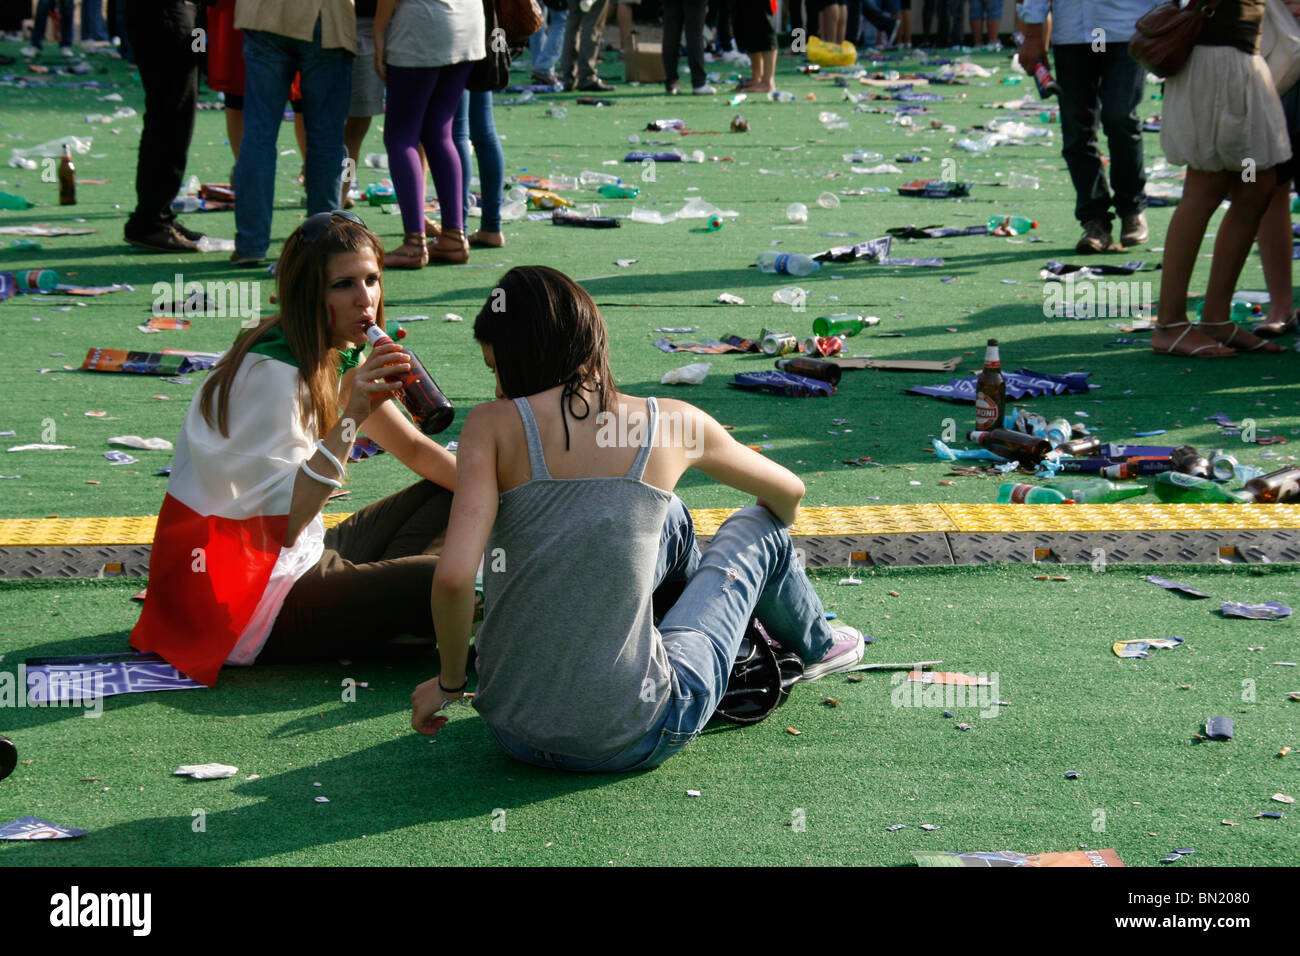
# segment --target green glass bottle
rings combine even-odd
[[[1212,480],[1185,474],[1179,472],[1171,471],[1160,474],[1153,485],[1153,491],[1162,502],[1171,503],[1243,503],[1243,498],[1223,488]]]
[[[639,187],[632,185],[626,185],[607,183],[598,188],[599,194],[607,198],[615,199],[624,198],[638,198],[640,193]]]
[[[1145,494],[1147,490],[1146,486],[1134,483],[1116,483],[1103,478],[1081,478],[1076,479],[1048,481],[1045,485],[1080,504],[1112,503]]]
[[[821,338],[836,335],[854,336],[864,328],[879,323],[879,317],[843,313],[827,316],[816,317],[813,322],[813,333]]]

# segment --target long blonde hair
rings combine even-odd
[[[287,239],[277,264],[276,283],[280,312],[262,321],[257,327],[241,334],[211,372],[200,391],[200,410],[210,428],[213,424],[215,398],[215,424],[223,437],[228,437],[229,397],[235,376],[252,346],[273,329],[281,329],[289,349],[298,363],[299,375],[309,397],[300,410],[303,429],[320,437],[330,430],[338,419],[339,371],[337,353],[333,347],[326,303],[329,261],[335,254],[371,252],[377,263],[383,263],[384,252],[380,239],[363,225],[338,217],[333,218],[323,233],[308,242],[303,239],[301,226]],[[376,324],[385,327],[382,294],[376,315]]]

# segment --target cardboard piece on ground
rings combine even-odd
[[[908,360],[894,360],[867,358],[828,358],[827,361],[832,361],[846,369],[870,369],[899,371],[940,372],[956,370],[961,361],[960,355],[949,359],[940,361]]]
[[[623,48],[626,82],[655,83],[663,83],[666,78],[662,60],[662,45],[658,43],[649,43],[639,42],[635,37]]]

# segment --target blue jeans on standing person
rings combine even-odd
[[[82,7],[82,23],[81,40],[86,41],[108,41],[108,35],[104,12],[104,0],[83,0]]]
[[[308,216],[339,208],[346,153],[342,135],[350,103],[353,54],[343,48],[325,49],[321,48],[321,23],[318,17],[312,42],[263,31],[243,30],[243,48],[246,68],[243,138],[233,177],[236,196],[236,250],[241,256],[264,258],[269,245],[278,153],[277,146],[284,109],[295,72],[301,74],[306,139],[305,176]]]
[[[40,51],[45,34],[50,12],[56,0],[38,0],[33,23],[31,38],[31,45]],[[72,47],[73,37],[74,0],[57,0],[60,14],[60,46],[66,48]]]
[[[464,172],[464,207],[467,212],[470,206],[471,158],[469,144],[472,139],[480,177],[481,213],[480,229],[485,232],[500,232],[504,182],[504,156],[495,126],[493,108],[493,95],[491,91],[478,92],[465,90],[453,122],[453,135]]]
[[[823,659],[835,640],[820,600],[799,563],[788,532],[767,508],[756,505],[737,511],[723,523],[702,556],[698,549],[690,516],[682,501],[674,497],[663,528],[656,574],[657,586],[687,581],[685,589],[658,625],[671,668],[669,701],[657,724],[640,740],[611,756],[592,761],[544,752],[493,729],[494,736],[512,757],[533,765],[574,771],[613,772],[651,769],[675,754],[702,732],[723,697],[739,647],[752,616],[757,616],[771,638],[809,664]]]
[[[556,10],[545,6],[546,23],[530,37],[529,46],[532,62],[531,73],[552,73],[561,53],[568,14],[568,10]]]

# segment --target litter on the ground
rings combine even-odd
[[[210,763],[199,765],[182,765],[172,775],[181,776],[187,776],[197,780],[209,780],[229,778],[235,775],[238,771],[238,767],[216,763]]]

